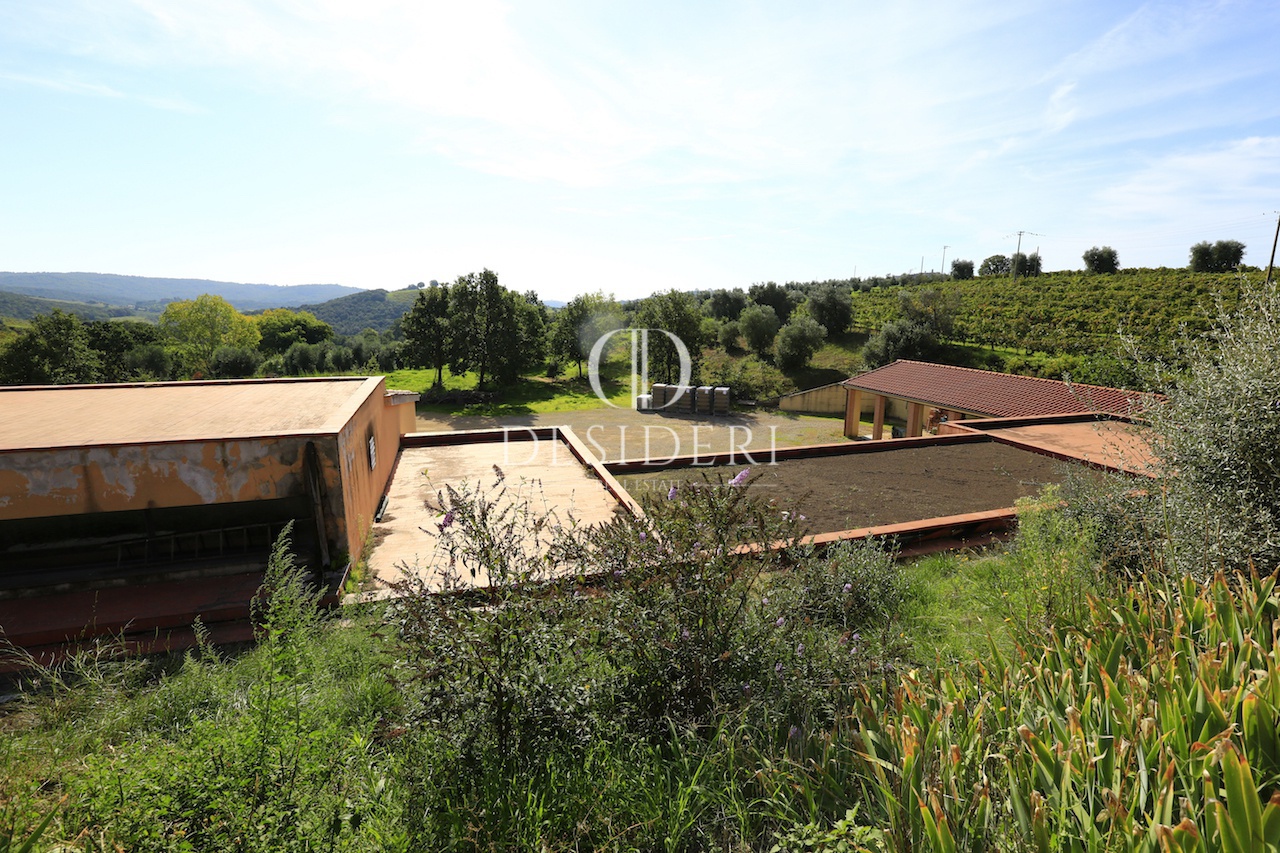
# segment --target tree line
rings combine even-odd
[[[132,320],[81,320],[77,315],[56,310],[33,318],[28,326],[0,348],[0,384],[62,384],[216,378],[243,378],[258,375],[307,375],[322,372],[342,373],[357,369],[383,373],[398,366],[400,345],[393,336],[368,329],[358,335],[342,336],[308,312],[281,308],[250,315],[241,313],[219,295],[205,294],[195,299],[169,302],[157,323]]]

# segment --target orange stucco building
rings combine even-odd
[[[39,586],[44,573],[96,566],[96,577],[149,567],[158,573],[189,560],[241,560],[257,564],[278,529],[291,520],[299,558],[316,568],[341,568],[358,553],[394,467],[402,434],[413,431],[415,393],[388,392],[381,377],[224,381],[44,387],[0,387],[0,589],[26,583]]]

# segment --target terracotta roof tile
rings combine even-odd
[[[1129,413],[1140,409],[1151,396],[1128,390],[1074,383],[909,360],[899,360],[890,364],[846,380],[842,384],[847,387],[920,402],[936,407],[997,417],[1021,417],[1092,412]]]

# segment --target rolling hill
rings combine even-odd
[[[206,292],[220,295],[242,312],[279,307],[290,307],[309,302],[320,302],[362,292],[359,288],[335,284],[279,285],[235,283],[197,279],[159,278],[98,273],[0,272],[0,291],[41,298],[139,308],[144,312],[158,313],[169,301],[193,299]]]

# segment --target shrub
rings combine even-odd
[[[262,357],[256,349],[237,347],[219,347],[214,353],[210,365],[213,375],[219,378],[243,378],[253,376],[262,361]]]
[[[1280,291],[1274,283],[1243,290],[1237,309],[1220,311],[1216,326],[1203,338],[1186,338],[1183,343],[1186,372],[1174,374],[1157,369],[1156,384],[1168,395],[1168,402],[1149,409],[1156,455],[1160,460],[1162,505],[1151,509],[1167,521],[1171,558],[1180,569],[1209,573],[1221,566],[1241,567],[1253,562],[1259,571],[1270,572],[1280,566],[1280,469],[1275,456],[1280,443],[1280,307]]]

